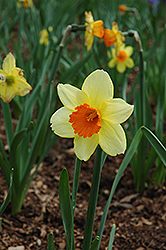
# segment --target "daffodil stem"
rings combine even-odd
[[[86,25],[82,25],[72,24],[73,25],[68,25],[65,30],[63,34],[62,39],[60,45],[60,47],[64,47],[66,40],[71,33],[71,32],[75,32],[80,30],[81,31],[83,30],[84,32]]]
[[[138,46],[140,63],[139,72],[140,70],[140,87],[138,95],[139,102],[139,106],[138,108],[139,110],[136,122],[137,128],[141,127],[142,125],[146,126],[146,116],[147,118],[146,109],[146,88],[145,84],[144,67],[143,50],[141,40],[139,35],[137,31],[133,30],[130,30],[122,34],[127,35],[135,38],[136,41]],[[137,166],[134,169],[134,174],[136,189],[137,191],[141,191],[144,187],[145,183],[145,169],[144,171],[146,156],[147,142],[145,138],[143,136],[138,147],[137,158],[138,158],[137,162]]]
[[[77,194],[78,188],[79,178],[81,166],[82,161],[80,160],[76,157],[75,167],[74,174],[73,184],[72,193],[72,202],[71,207],[72,205],[72,210],[73,220],[74,218],[75,208],[76,204]]]
[[[91,245],[93,229],[95,213],[96,209],[98,194],[100,181],[102,166],[103,168],[103,152],[99,145],[96,151],[96,156],[95,161],[91,187],[90,194],[89,202],[88,207],[86,219],[85,226],[84,236],[82,250],[85,250],[90,249],[90,245]]]

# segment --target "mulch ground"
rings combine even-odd
[[[72,149],[73,145],[71,139],[59,139],[40,166],[38,171],[33,180],[29,189],[21,211],[14,218],[11,214],[10,203],[2,216],[2,230],[0,233],[0,250],[13,249],[10,247],[23,246],[19,249],[31,250],[29,249],[47,249],[47,244],[49,233],[53,231],[56,249],[65,249],[65,235],[60,212],[59,201],[59,193],[58,195],[60,173],[64,167],[68,170],[70,182],[70,186],[72,187],[75,157]],[[102,250],[107,249],[109,237],[112,225],[116,224],[116,232],[114,241],[113,250],[132,249],[136,250],[153,249],[166,249],[166,186],[156,186],[152,185],[147,188],[141,193],[135,193],[132,171],[129,165],[124,173],[115,193],[110,207],[100,248]],[[83,162],[81,169],[77,202],[75,213],[75,234],[76,250],[81,249],[87,208],[93,170],[94,158],[94,154],[88,162]],[[99,226],[101,217],[114,179],[123,158],[123,156],[112,157],[108,156],[102,171],[100,189],[96,213],[93,237],[95,237]],[[7,192],[7,185],[0,171],[0,203],[1,205]]]

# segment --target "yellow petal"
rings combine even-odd
[[[98,109],[99,109],[103,102],[107,100],[108,99],[112,99],[113,97],[113,84],[111,79],[109,75],[106,71],[101,70],[97,70],[93,72],[85,79],[85,80],[83,84],[82,89],[87,95],[89,99],[89,103],[91,107]]]
[[[87,46],[87,50],[88,52],[91,48],[93,44],[94,39],[94,35],[93,34],[91,30],[91,32],[87,31],[85,31],[85,46]]]
[[[125,62],[121,63],[119,61],[117,64],[117,68],[118,72],[123,73],[126,69]]]
[[[58,94],[62,103],[63,103],[66,108],[73,111],[75,108],[76,107],[82,104],[87,103],[88,103],[88,98],[86,94],[79,89],[69,84],[59,84],[57,88],[58,88]]]
[[[132,58],[127,58],[125,61],[125,65],[129,68],[135,67],[134,66],[134,62]]]
[[[127,103],[123,100],[119,98],[115,98],[109,101],[104,102],[101,108],[100,107],[100,112],[102,119],[108,121],[113,124],[118,124],[122,123],[127,120],[132,113],[134,108],[134,106]]]
[[[24,77],[20,76],[19,77],[15,77],[15,82],[16,83],[12,84],[13,89],[15,90],[15,94],[20,95],[18,96],[23,96],[29,93],[32,88],[26,81]]]
[[[124,152],[126,148],[126,139],[124,131],[121,125],[114,125],[108,122],[103,120],[102,123],[102,127],[99,132],[99,144],[104,151],[108,154],[114,156],[115,156],[118,154],[124,153]]]
[[[6,104],[7,103],[8,103],[14,98],[15,94],[15,90],[11,84],[11,86],[7,86],[7,85],[5,82],[3,87],[3,85],[0,85],[0,96]]]
[[[87,12],[86,10],[85,12],[85,21],[89,23],[93,23],[94,21],[91,11]]]
[[[126,46],[128,47],[124,47],[126,48],[124,49],[128,56],[129,58],[133,53],[133,48],[130,46]]]
[[[5,72],[9,74],[11,74],[12,69],[15,67],[16,67],[16,62],[14,56],[13,57],[12,53],[8,53],[3,62],[3,63],[2,67]]]
[[[116,63],[117,65],[117,60],[115,56],[114,58],[113,58],[109,61],[108,66],[111,68],[115,67]]]
[[[93,24],[93,34],[98,37],[101,38],[103,37],[104,33],[103,25],[103,21],[101,20],[97,20],[99,21],[95,21]]]
[[[69,116],[71,113],[71,111],[70,111],[64,107],[58,109],[52,116],[50,120],[52,131],[53,129],[54,133],[61,137],[69,138],[73,138],[75,134],[70,122],[69,121]]]
[[[77,157],[81,160],[87,161],[94,152],[99,142],[99,138],[98,134],[95,134],[90,137],[90,138],[88,137],[84,138],[77,135],[75,136],[74,141],[74,150]]]

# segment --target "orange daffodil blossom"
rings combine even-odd
[[[50,120],[52,129],[59,137],[74,138],[74,150],[77,157],[81,160],[87,161],[93,153],[98,145],[98,143],[106,153],[113,156],[124,152],[126,148],[126,139],[124,131],[120,124],[127,120],[132,113],[134,106],[126,103],[125,101],[119,98],[113,98],[114,87],[111,79],[107,72],[100,70],[96,70],[87,77],[84,82],[81,90],[69,84],[59,84],[57,88],[60,99],[64,106],[57,110],[52,116]]]
[[[126,13],[125,12],[130,10],[130,8],[129,8],[124,4],[120,5],[119,4],[118,8],[122,16]]]
[[[86,10],[85,15],[86,26],[85,37],[85,46],[87,46],[87,50],[88,52],[91,48],[94,40],[94,36],[96,36],[100,38],[102,38],[104,34],[103,23],[103,21],[102,20],[94,21],[92,14],[90,11],[88,13]]]
[[[33,7],[33,1],[31,0],[18,0],[17,4],[20,9],[22,5],[22,3],[24,8]]]
[[[119,31],[118,24],[115,22],[113,22],[112,25],[112,30],[108,29],[105,29],[104,34],[104,41],[107,47],[109,47],[114,44],[115,46],[116,47],[117,47],[122,44],[123,44],[123,43],[125,40],[125,38],[121,31]]]
[[[10,102],[14,97],[16,95],[23,96],[29,93],[32,88],[27,82],[25,78],[23,76],[23,70],[19,68],[16,67],[16,62],[14,56],[10,53],[9,53],[4,60],[2,65],[2,69],[0,69],[0,96],[3,100],[6,103]]]
[[[133,54],[133,48],[130,46],[126,46],[125,48],[125,44],[122,44],[118,49],[118,53],[115,48],[112,48],[112,58],[109,62],[108,65],[111,69],[112,68],[116,66],[118,72],[123,73],[126,69],[126,67],[130,68],[134,67],[134,62],[132,58],[129,57]]]

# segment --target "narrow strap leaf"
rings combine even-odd
[[[116,227],[114,223],[111,230],[110,238],[109,241],[108,250],[112,250],[113,240],[114,242],[115,231]]]
[[[54,237],[52,231],[49,235],[48,243],[47,248],[47,250],[55,250],[54,239]]]
[[[80,172],[81,166],[82,161],[80,160],[76,157],[75,167],[74,174],[73,184],[72,193],[72,213],[73,219],[74,221],[74,217],[76,202],[77,197],[78,185]]]
[[[72,214],[70,198],[69,179],[67,170],[64,168],[61,173],[59,184],[59,196],[61,213],[64,227],[66,236],[67,246],[69,250],[75,249],[74,244],[74,238]]]
[[[13,138],[13,127],[11,114],[9,105],[8,103],[4,103],[2,100],[1,103],[2,106],[4,119],[6,131],[7,140],[9,147],[10,150],[10,146]]]
[[[90,248],[90,250],[96,250],[99,244],[99,240],[100,240],[99,236],[96,236],[96,237],[93,242]]]
[[[166,166],[166,149],[159,139],[147,128],[146,127],[142,127],[143,134],[144,134],[150,143],[153,147],[160,158],[165,166]]]
[[[10,178],[10,171],[6,163],[3,158],[1,152],[0,154],[0,165],[1,169],[6,181],[7,181],[8,186],[9,186]]]
[[[13,169],[11,169],[10,179],[10,183],[7,196],[0,208],[0,217],[6,208],[10,200],[12,191],[13,179]]]

